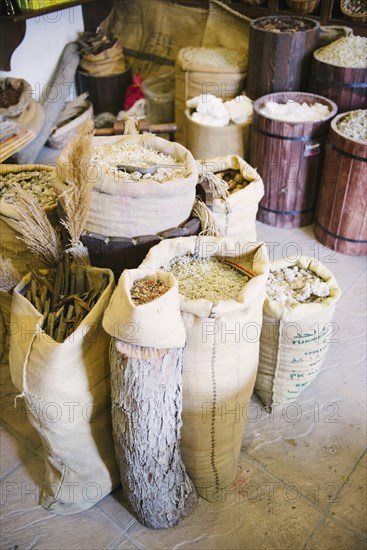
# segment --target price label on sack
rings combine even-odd
[[[304,145],[304,157],[314,156],[320,154],[321,150],[321,144],[319,143],[309,143]]]

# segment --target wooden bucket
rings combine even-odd
[[[305,226],[313,222],[318,191],[321,177],[325,145],[331,120],[337,114],[337,106],[330,100],[316,95],[298,92],[288,92],[272,94],[262,97],[254,103],[254,116],[252,129],[251,158],[250,164],[257,169],[263,180],[265,189],[265,194],[259,205],[258,220],[269,225],[287,228],[293,228]],[[269,100],[284,104],[289,99],[302,103],[312,103],[319,102],[328,106],[331,112],[329,116],[321,121],[294,123],[268,118],[259,112]]]
[[[313,57],[309,82],[309,91],[315,93],[319,94],[330,99],[336,103],[340,112],[344,112],[359,109],[363,109],[367,107],[367,70],[363,68],[349,68],[332,65],[316,59],[314,53]]]
[[[367,255],[367,196],[365,191],[367,170],[367,144],[353,140],[341,134],[337,127],[338,122],[349,113],[344,113],[337,116],[332,122],[322,178],[320,193],[318,201],[315,225],[315,236],[322,244],[334,250],[351,255]]]
[[[248,67],[246,93],[253,100],[272,92],[306,90],[312,58],[312,53],[317,46],[319,37],[320,27],[319,23],[311,18],[290,16],[270,16],[258,18],[250,23],[250,33]],[[279,20],[289,21],[296,19],[301,20],[309,25],[308,30],[295,32],[273,32],[264,30],[258,26],[266,22],[275,22]]]
[[[106,112],[110,112],[116,115],[124,106],[125,94],[128,87],[132,81],[131,68],[125,72],[120,74],[109,76],[97,76],[83,72],[79,67],[76,73],[76,82],[78,93],[88,92],[90,101],[92,102],[95,114]]]

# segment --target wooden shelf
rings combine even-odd
[[[26,29],[26,20],[42,16],[51,13],[74,7],[78,5],[82,5],[84,24],[85,31],[94,31],[100,23],[108,14],[112,8],[113,0],[77,0],[79,1],[66,2],[36,10],[28,10],[16,15],[10,16],[0,16],[0,70],[10,71],[11,67],[10,63],[12,54],[22,41],[25,35]]]

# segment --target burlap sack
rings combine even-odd
[[[185,112],[185,125],[186,145],[195,159],[210,159],[217,156],[236,155],[241,157],[248,158],[251,132],[251,123],[234,124],[232,121],[228,126],[218,127],[203,124],[192,119],[189,108]]]
[[[250,24],[252,19],[232,9],[224,2],[216,0],[211,0],[209,4],[209,12],[205,28],[202,45],[206,47],[216,47],[220,46],[232,50],[242,51],[247,53],[249,45]]]
[[[332,273],[320,263],[306,257],[302,257],[296,262],[278,260],[271,263],[271,271],[297,265],[302,268],[308,268],[330,285],[330,296],[319,303],[301,303],[291,307],[279,303],[266,297],[264,304],[264,310],[263,327],[261,332],[259,369],[254,389],[269,412],[275,405],[283,405],[295,400],[317,375],[324,360],[335,329],[332,322],[335,306],[341,295],[341,291]]]
[[[183,224],[189,218],[195,199],[195,189],[198,177],[196,164],[190,152],[182,146],[150,134],[107,137],[99,137],[93,138],[93,145],[137,143],[161,152],[171,155],[184,163],[186,167],[186,176],[168,181],[162,184],[150,179],[145,179],[138,182],[134,181],[122,181],[119,177],[103,173],[97,165],[91,165],[89,174],[95,183],[92,192],[92,200],[88,220],[85,227],[86,231],[110,237],[125,237],[130,238],[142,235],[153,235],[157,233]],[[57,173],[61,181],[65,183],[64,172],[68,160],[69,148],[67,147],[61,154],[58,160]]]
[[[181,5],[171,1],[168,7],[166,0],[134,0],[134,2],[127,2],[123,0],[115,0],[114,8],[101,25],[102,31],[117,36],[124,49],[125,58],[135,74],[139,73],[144,80],[150,76],[166,72],[168,67],[173,67],[177,53],[182,48],[190,45],[195,46],[201,46],[206,21],[208,14],[208,9],[204,7],[195,7],[187,4]]]
[[[7,77],[0,80],[0,86],[4,89],[7,85],[11,85],[13,89],[17,89],[20,93],[19,98],[17,103],[6,108],[4,107],[0,107],[0,116],[5,117],[17,117],[28,107],[32,100],[32,89],[30,84],[26,81],[18,78]]]
[[[257,171],[238,155],[231,155],[212,158],[205,161],[201,161],[204,177],[206,173],[214,173],[230,169],[239,170],[243,178],[250,183],[245,187],[235,193],[229,194],[225,200],[214,195],[213,200],[213,215],[224,236],[229,238],[254,242],[256,241],[256,216],[259,203],[264,194],[264,187],[263,182]]]
[[[239,95],[243,90],[245,81],[247,62],[247,52],[242,52],[236,53],[225,48],[212,47],[214,48],[185,48],[180,51],[176,59],[175,96],[175,120],[177,127],[175,138],[179,143],[186,144],[185,127],[185,113],[187,100],[202,94],[211,94],[224,99],[231,99]],[[212,50],[223,59],[220,65],[207,63],[198,62],[192,59],[204,52],[208,56]],[[225,61],[229,55],[233,61]]]
[[[25,275],[29,270],[27,263],[35,267],[45,267],[45,265],[32,254],[21,239],[17,224],[18,218],[16,210],[12,204],[9,204],[0,199],[0,255],[10,259],[21,276]],[[1,362],[6,363],[8,360],[9,346],[11,330],[10,319],[10,313],[12,293],[8,292],[0,292],[0,311],[2,314],[4,325],[0,338],[3,348],[3,352]],[[5,174],[10,172],[15,173],[26,171],[43,170],[54,172],[54,168],[47,165],[10,165],[4,164],[0,166],[0,175]],[[57,215],[56,206],[45,210],[53,226],[57,224]]]
[[[121,45],[117,41],[112,47],[105,50],[98,54],[86,54],[81,57],[80,62],[80,68],[85,72],[96,77],[111,76],[124,73],[127,69],[123,52]]]
[[[259,341],[265,286],[268,274],[268,259],[265,245],[212,237],[189,237],[163,241],[151,249],[141,266],[143,268],[157,268],[169,262],[172,258],[189,253],[205,257],[213,255],[227,259],[243,270],[248,269],[253,275],[236,300],[226,300],[213,303],[205,299],[193,300],[180,296],[182,318],[185,324],[187,340],[183,360],[183,423],[181,445],[182,457],[188,472],[201,496],[212,501],[223,498],[223,491],[234,479],[245,423],[248,405],[253,390],[258,364]]]
[[[62,343],[57,343],[41,329],[43,317],[23,295],[26,287],[30,280],[30,274],[26,275],[14,290],[11,315],[12,325],[18,329],[12,331],[9,362],[12,380],[25,400],[29,420],[39,434],[43,443],[45,459],[45,479],[39,502],[47,509],[61,515],[76,513],[89,508],[109,493],[117,484],[118,476],[113,447],[110,405],[110,373],[108,361],[108,350],[110,339],[102,328],[102,317],[115,285],[112,271],[93,268],[88,268],[87,275],[91,286],[99,287],[104,277],[108,277],[109,284],[97,303],[74,332]]]

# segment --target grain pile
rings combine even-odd
[[[53,176],[53,172],[46,170],[33,170],[35,171],[11,172],[0,175],[0,199],[9,204],[14,204],[17,200],[17,192],[13,185],[14,184],[18,184],[26,191],[32,194],[38,201],[42,208],[48,208],[55,207],[57,203],[57,196],[52,184]]]
[[[367,37],[353,35],[338,39],[329,45],[318,50],[314,54],[315,58],[320,61],[333,65],[341,67],[354,68],[367,68],[367,58],[366,54],[367,42]]]
[[[140,305],[148,303],[158,298],[167,292],[169,288],[163,281],[159,280],[146,280],[142,279],[134,282],[131,288],[130,293],[132,301],[136,305]]]
[[[216,173],[215,175],[226,183],[228,192],[230,194],[237,192],[241,190],[248,185],[250,182],[244,178],[239,170],[226,170]]]
[[[344,117],[337,123],[337,127],[340,132],[345,136],[355,141],[358,141],[367,144],[367,110],[360,109],[350,113]]]
[[[154,180],[161,183],[177,178],[181,178],[186,176],[186,169],[183,163],[171,155],[163,153],[146,146],[134,143],[123,144],[108,144],[95,147],[92,159],[92,162],[101,168],[104,173],[115,176],[122,181],[143,181],[147,179]],[[117,165],[128,165],[142,168],[160,164],[161,165],[179,165],[179,168],[169,168],[161,167],[153,174],[141,174],[138,170],[131,173],[118,169]]]
[[[239,272],[234,268],[216,257],[195,257],[189,254],[174,258],[161,269],[172,273],[177,278],[179,287],[179,292],[187,298],[192,300],[199,299],[205,299],[215,303],[221,300],[236,300],[240,292],[249,280],[248,276]]]
[[[299,268],[297,265],[292,267],[286,268],[270,272],[267,283],[267,294],[269,298],[287,306],[293,306],[300,303],[309,303],[314,302],[319,303],[330,295],[329,285],[325,282],[312,271],[308,269]]]

